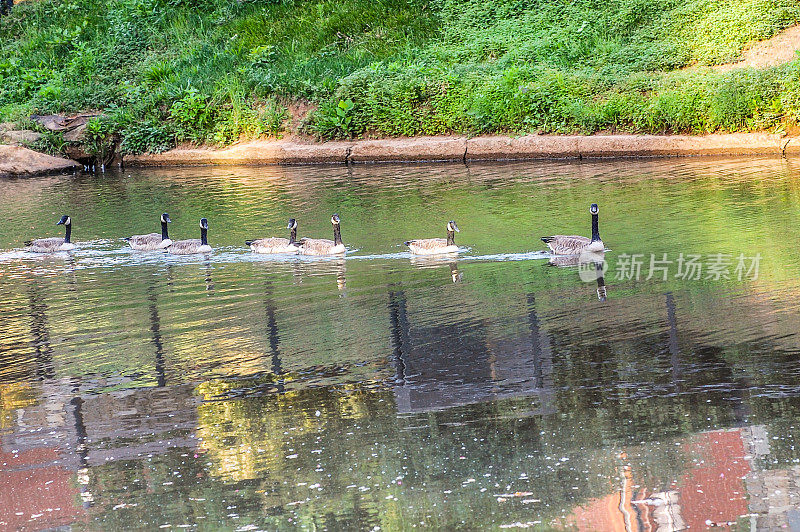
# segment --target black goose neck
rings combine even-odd
[[[169,239],[168,232],[168,223],[162,220],[161,223],[161,230],[162,240],[166,240]]]
[[[289,243],[292,244],[296,242],[297,232],[296,226],[291,228],[290,233]]]
[[[338,245],[342,244],[341,232],[339,224],[334,224],[333,230],[334,232],[334,245]]]
[[[455,245],[454,239],[455,237],[455,231],[453,230],[448,230],[447,235],[447,246],[451,246]]]
[[[592,214],[592,241],[600,241],[598,218],[598,214]]]
[[[204,245],[208,245],[207,238],[207,229],[205,228],[201,228],[201,245],[206,246]]]
[[[71,224],[66,224],[65,227],[65,238],[64,242],[66,243],[70,243],[71,241]]]

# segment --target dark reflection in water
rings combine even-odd
[[[675,304],[673,295],[670,291],[665,294],[666,302],[667,316],[669,331],[669,339],[668,346],[672,371],[672,377],[674,386],[677,393],[681,393],[682,374],[680,360],[680,353],[676,319],[675,312]]]
[[[469,318],[440,320],[438,315],[430,313],[423,317],[414,312],[408,313],[406,298],[400,298],[398,313],[405,318],[397,321],[402,325],[400,335],[404,340],[399,358],[404,366],[404,386],[395,388],[397,407],[400,412],[423,411],[448,407],[480,400],[491,393],[494,369],[494,360],[486,344],[485,334],[481,327]]]
[[[332,168],[200,169],[6,182],[0,190],[0,237],[6,250],[25,238],[17,229],[51,222],[53,205],[73,205],[85,246],[68,257],[29,257],[14,251],[0,253],[0,493],[0,529],[153,529],[184,526],[206,529],[442,529],[557,528],[592,530],[792,529],[800,513],[800,323],[796,211],[800,209],[799,171],[786,161],[656,161],[608,162]],[[742,253],[764,256],[758,279],[651,279],[620,276],[620,255]],[[257,256],[239,248],[244,235],[296,215],[305,234],[328,234],[330,213],[339,211],[352,252],[345,260]],[[129,252],[118,236],[151,230],[151,211],[174,213],[175,238],[192,238],[196,219],[205,213],[214,220],[219,246],[207,259]],[[602,203],[607,262],[560,258],[539,261],[534,234],[586,231],[586,203]],[[426,234],[455,217],[465,249],[458,257],[411,258],[399,244],[410,234]]]
[[[408,350],[410,346],[409,333],[405,294],[399,287],[390,285],[389,288],[389,302],[388,306],[390,315],[391,333],[395,370],[395,381],[398,385],[402,385],[406,383],[406,364],[404,360],[404,352]]]
[[[604,277],[603,270],[603,265],[599,262],[594,263],[596,273],[597,293],[598,301],[603,302],[607,301],[607,290]]]
[[[205,288],[207,292],[212,292],[215,287],[211,274],[212,270],[212,265],[207,259],[204,263]]]
[[[607,289],[605,281],[605,270],[607,267],[605,260],[605,253],[592,253],[590,254],[564,256],[554,256],[549,259],[547,265],[563,268],[577,268],[579,277],[582,281],[587,282],[591,280],[596,281],[597,287],[597,300],[604,303],[607,299]]]
[[[46,313],[48,308],[44,302],[40,291],[41,289],[34,280],[30,280],[27,284],[29,290],[30,326],[34,356],[36,363],[36,375],[38,379],[54,378],[55,374],[52,357],[53,351],[50,341],[50,337]]]
[[[75,450],[78,460],[77,479],[80,486],[80,497],[82,501],[83,508],[87,509],[91,507],[92,497],[89,490],[88,447],[87,445],[88,435],[84,422],[82,409],[84,402],[81,397],[73,397],[70,402],[74,418],[74,426],[76,437],[76,443]]]
[[[459,271],[458,266],[456,261],[452,261],[448,263],[448,264],[450,270],[451,278],[454,284],[463,281],[463,272]]]
[[[152,333],[152,340],[155,350],[155,369],[158,388],[166,385],[164,349],[161,333],[160,317],[159,316],[157,302],[157,296],[155,292],[155,286],[151,285],[148,289],[149,310],[150,318],[150,329]]]
[[[281,365],[280,340],[276,316],[276,306],[273,297],[273,284],[267,280],[264,291],[264,305],[267,321],[267,333],[271,357],[271,365],[270,370],[276,378],[276,389],[277,393],[285,393],[285,385],[283,377],[284,372]]]
[[[528,317],[530,332],[532,365],[535,377],[534,384],[537,389],[546,390],[552,390],[552,353],[547,333],[541,328],[535,305],[536,305],[535,296],[527,293]]]

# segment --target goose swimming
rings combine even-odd
[[[454,253],[458,252],[458,248],[454,242],[455,232],[461,232],[455,222],[451,220],[447,224],[447,238],[437,238],[410,240],[403,243],[408,247],[412,254],[421,255],[428,255],[450,253]]]
[[[297,230],[297,221],[293,218],[289,220],[287,228],[290,231],[289,238],[270,237],[254,240],[249,240],[245,242],[253,252],[264,254],[297,254],[300,249],[296,244]]]
[[[71,242],[71,218],[65,214],[55,225],[65,225],[65,238],[55,237],[36,239],[26,242],[27,251],[38,253],[51,253],[61,251],[67,251],[75,249],[75,244]]]
[[[299,253],[305,255],[323,256],[330,255],[340,255],[345,253],[346,249],[342,241],[340,226],[340,217],[336,214],[332,214],[331,221],[333,228],[334,240],[302,238],[299,242]]]
[[[168,228],[167,224],[172,221],[167,213],[163,213],[160,218],[161,226],[161,234],[156,233],[152,233],[144,235],[135,235],[123,239],[129,242],[130,247],[135,250],[145,251],[160,250],[169,247],[172,243],[168,235]]]
[[[200,222],[201,234],[201,238],[175,241],[166,249],[172,254],[183,255],[192,254],[209,253],[213,250],[207,241],[208,220],[205,218],[201,218]]]
[[[595,202],[590,205],[590,212],[592,216],[592,235],[591,239],[581,236],[572,235],[568,236],[562,235],[557,235],[546,237],[540,239],[547,244],[553,254],[560,255],[575,255],[584,252],[600,252],[604,251],[605,247],[599,235],[598,220],[599,207]]]

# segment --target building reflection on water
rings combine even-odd
[[[392,377],[383,381],[306,387],[295,385],[305,371],[287,363],[277,289],[269,280],[263,287],[261,310],[263,374],[239,379],[214,379],[199,383],[170,380],[169,333],[162,325],[158,284],[146,288],[148,331],[150,386],[139,379],[93,375],[60,377],[52,361],[58,358],[42,292],[32,288],[27,301],[31,352],[28,382],[13,377],[0,384],[3,426],[0,432],[0,488],[19,495],[0,502],[0,525],[11,529],[48,528],[81,523],[90,527],[149,526],[185,515],[185,506],[158,508],[159,496],[198,502],[195,510],[226,506],[231,489],[247,495],[239,514],[251,519],[317,515],[321,525],[394,526],[384,513],[422,520],[431,507],[414,510],[420,493],[439,504],[450,504],[444,494],[472,478],[490,475],[484,490],[458,494],[464,515],[479,510],[495,525],[503,515],[525,525],[524,516],[537,516],[552,525],[588,530],[666,531],[746,524],[762,531],[798,525],[800,467],[776,467],[769,461],[774,454],[768,425],[749,424],[751,398],[739,391],[750,385],[740,381],[719,405],[686,404],[698,411],[671,410],[668,416],[715,417],[730,427],[638,439],[635,423],[629,433],[612,434],[627,413],[615,400],[566,384],[583,375],[585,362],[603,364],[605,337],[598,342],[540,316],[540,299],[530,292],[508,306],[519,310],[503,324],[516,333],[500,335],[494,324],[466,310],[441,322],[425,308],[449,303],[448,291],[425,299],[399,281],[387,284],[384,302]],[[661,342],[669,393],[678,393],[675,404],[665,397],[641,398],[648,406],[674,408],[685,390],[715,380],[738,383],[724,357],[707,345],[696,348],[702,367],[685,359],[687,337],[673,293],[661,298],[661,331],[637,342]],[[595,427],[594,411],[579,405],[593,403],[612,410],[607,427]],[[326,514],[320,509],[327,504],[338,505],[353,489],[343,512]],[[319,499],[307,515],[286,504]],[[665,421],[640,419],[641,430],[658,430]],[[572,360],[570,346],[587,351]],[[215,517],[217,525],[233,518],[223,513]],[[602,330],[602,316],[596,317],[592,331]],[[325,489],[309,496],[309,484]],[[572,309],[572,319],[580,319],[581,309]]]
[[[535,296],[527,294],[528,315],[530,334],[511,338],[490,338],[483,327],[476,327],[471,320],[414,325],[413,317],[409,317],[406,294],[398,289],[389,291],[390,324],[398,387],[394,387],[395,400],[400,413],[429,411],[514,396],[540,396],[540,414],[553,413],[553,407],[547,399],[552,395],[552,355],[546,333],[541,329],[535,307]]]
[[[13,411],[13,421],[0,436],[0,485],[5,493],[15,493],[0,502],[0,524],[11,529],[48,528],[83,522],[109,511],[111,506],[121,509],[143,504],[141,491],[106,496],[110,474],[125,483],[146,482],[151,465],[167,455],[200,456],[209,463],[189,481],[203,485],[217,476],[226,484],[212,483],[205,491],[251,485],[250,480],[261,479],[262,489],[284,493],[283,479],[317,478],[324,484],[326,474],[314,478],[313,468],[332,467],[328,461],[342,444],[349,449],[355,442],[345,443],[347,429],[366,428],[366,438],[387,427],[369,426],[377,402],[387,399],[386,392],[370,392],[369,406],[359,415],[347,407],[339,390],[315,390],[311,397],[295,396],[301,410],[278,423],[268,421],[266,431],[247,415],[229,417],[231,407],[262,412],[259,402],[283,419],[291,408],[292,398],[272,394],[263,398],[205,403],[212,409],[198,416],[198,408],[204,409],[192,386],[166,386],[83,397],[69,380],[42,382],[38,391],[3,384],[4,412]],[[667,531],[748,524],[759,530],[793,529],[798,521],[800,466],[771,469],[763,467],[772,450],[767,428],[761,424],[696,433],[672,441],[623,446],[622,450],[605,449],[571,457],[577,470],[596,470],[598,459],[613,474],[588,493],[577,494],[577,503],[550,524],[585,530]],[[652,452],[669,462],[672,451],[680,458],[672,477],[660,478],[667,484],[653,490]],[[304,441],[326,448],[317,463],[297,439],[287,447],[286,430],[307,431],[315,436]],[[366,471],[359,463],[368,454],[349,457],[352,474],[341,479],[341,490],[354,481],[362,485]],[[402,403],[389,407],[401,421],[394,430],[406,431],[421,420],[405,417]],[[195,470],[172,458],[170,473],[162,478],[180,478]],[[411,485],[426,477],[425,469],[448,457],[444,455],[406,478]],[[535,477],[547,472],[530,473],[535,478],[528,496],[535,500],[547,494],[537,491]],[[322,419],[304,409],[306,400],[325,411]],[[515,477],[517,462],[526,462],[517,455],[508,464]],[[281,508],[283,498],[274,493],[267,497]],[[441,411],[442,419],[428,421],[446,425],[447,412]],[[159,477],[152,490],[169,483]],[[372,503],[384,496],[365,494]],[[670,452],[654,449],[653,445],[671,447]],[[532,452],[528,441],[521,452]],[[476,451],[471,447],[459,452],[467,454]],[[334,467],[338,475],[348,468]],[[435,454],[447,450],[436,446]],[[396,439],[399,433],[386,433]]]
[[[364,282],[364,271],[351,264],[346,294],[343,264],[333,261],[319,265],[297,264],[281,279],[268,266],[240,289],[240,273],[202,263],[197,269],[153,270],[111,319],[100,311],[88,325],[70,323],[57,287],[30,282],[8,306],[14,325],[0,324],[4,342],[0,347],[0,490],[21,495],[0,501],[0,528],[37,529],[73,525],[94,529],[149,528],[207,521],[209,528],[233,528],[253,522],[264,528],[402,528],[425,522],[441,528],[485,528],[518,524],[598,530],[678,530],[742,524],[761,530],[796,526],[800,451],[793,448],[793,425],[800,409],[795,398],[764,393],[794,378],[782,370],[794,360],[792,335],[763,333],[792,330],[792,317],[777,316],[759,296],[720,299],[715,293],[660,291],[626,294],[625,305],[611,305],[594,295],[594,283],[570,289],[521,281],[509,288],[505,282],[515,268],[544,270],[541,263],[512,266],[502,276],[479,264],[445,262],[398,272],[387,266]],[[128,323],[130,331],[102,358],[80,365],[110,334],[101,321]],[[756,316],[753,330],[716,338],[722,318],[745,310]],[[83,297],[91,287],[79,279],[68,287],[70,297]],[[112,368],[95,372],[96,360]]]
[[[758,464],[771,453],[765,426],[757,425],[732,429],[703,432],[676,442],[691,465],[672,484],[669,490],[657,492],[649,491],[639,483],[637,467],[631,465],[632,460],[623,452],[619,458],[620,475],[617,490],[602,497],[593,498],[574,508],[564,522],[568,526],[583,530],[657,531],[700,530],[711,528],[729,529],[737,524],[753,530],[795,530],[800,524],[800,494],[797,489],[800,478],[800,466],[780,469],[764,469]]]
[[[24,392],[36,397],[30,405],[14,408],[14,403],[6,404],[5,397],[2,406],[13,410],[13,424],[0,431],[0,490],[15,497],[0,497],[0,526],[12,529],[56,527],[83,520],[90,514],[96,501],[94,468],[116,464],[126,469],[131,468],[131,461],[145,461],[176,448],[195,449],[197,424],[196,401],[193,387],[185,385],[159,388],[131,389],[95,395],[82,394],[78,383],[71,379],[48,379]],[[13,385],[1,385],[3,395],[14,395]],[[101,495],[100,505],[104,508],[104,501]]]

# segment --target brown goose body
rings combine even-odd
[[[318,239],[304,238],[299,241],[299,252],[304,255],[310,255],[319,256],[344,254],[346,250],[345,246],[328,239]]]
[[[207,253],[211,253],[213,250],[207,242],[208,221],[205,217],[200,220],[201,234],[201,239],[191,239],[175,241],[172,242],[168,249],[169,253],[177,255],[183,255]]]
[[[181,255],[205,253],[210,253],[213,249],[207,244],[203,244],[202,240],[198,239],[188,239],[184,240],[174,241],[168,248],[169,253],[177,255]]]
[[[168,248],[172,243],[171,239],[162,240],[162,235],[157,233],[150,233],[152,234],[140,235],[135,235],[129,238],[128,241],[131,248],[135,250],[146,251],[150,251]]]
[[[30,242],[26,248],[27,251],[38,253],[51,253],[61,251],[68,251],[75,248],[75,244],[69,242],[65,242],[65,239],[60,237],[51,237],[49,238],[35,239]]]
[[[559,255],[575,255],[586,251],[591,252],[598,252],[603,251],[604,247],[602,241],[593,241],[589,238],[575,235],[556,235],[548,237],[541,238],[548,246],[552,253]]]
[[[289,239],[277,237],[269,237],[248,242],[251,250],[257,253],[268,254],[297,253],[299,249],[295,246],[292,246]]]
[[[245,242],[253,252],[264,254],[297,254],[299,251],[299,243],[296,242],[297,228],[297,223],[295,219],[290,219],[287,227],[290,231],[290,238],[270,237],[254,240],[247,241]]]
[[[333,228],[334,240],[322,239],[303,238],[298,242],[299,248],[299,253],[303,255],[320,256],[341,255],[346,253],[346,248],[343,243],[341,238],[340,223],[339,215],[335,214],[331,217],[331,221]]]
[[[135,235],[125,239],[129,244],[132,249],[142,251],[149,251],[162,250],[167,248],[172,244],[172,240],[168,236],[167,224],[171,221],[167,213],[163,213],[160,218],[162,229],[161,234],[157,233],[153,233],[142,235]]]
[[[412,254],[419,255],[428,255],[454,253],[458,253],[458,248],[454,243],[455,233],[460,231],[454,221],[447,222],[447,239],[441,238],[420,239],[410,240],[403,243],[408,247]]]

